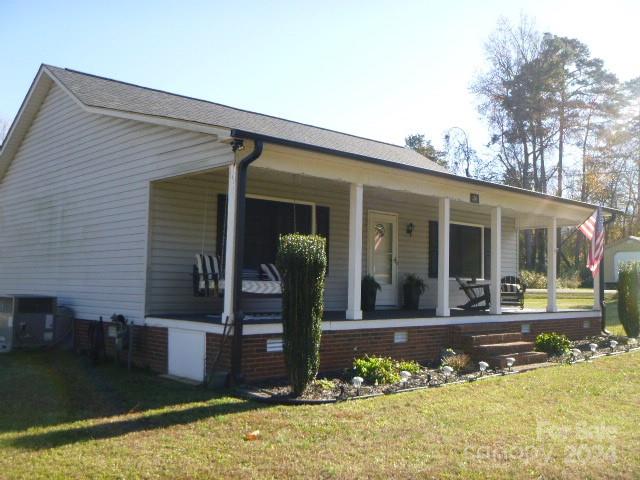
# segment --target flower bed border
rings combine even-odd
[[[322,405],[369,399],[384,396],[411,392],[435,388],[439,388],[456,385],[471,383],[478,381],[525,373],[543,368],[565,365],[571,365],[575,363],[590,363],[601,358],[634,353],[640,351],[640,346],[626,350],[597,354],[586,358],[582,358],[570,363],[562,362],[546,362],[532,365],[528,368],[520,370],[504,371],[486,374],[472,378],[439,383],[435,385],[426,385],[407,388],[384,392],[379,392],[342,398],[310,399],[292,398],[279,395],[271,395],[249,387],[238,387],[233,391],[237,396],[244,399],[272,405]]]

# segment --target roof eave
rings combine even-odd
[[[231,136],[237,138],[244,138],[263,141],[269,143],[333,155],[383,166],[423,174],[480,187],[491,188],[507,191],[511,193],[520,194],[555,202],[563,203],[569,205],[593,209],[598,207],[598,205],[571,199],[564,198],[511,186],[471,178],[463,177],[447,172],[438,171],[385,160],[377,158],[314,145],[255,133],[237,129],[231,129]],[[602,207],[604,212],[613,215],[624,215],[623,211],[609,207]]]

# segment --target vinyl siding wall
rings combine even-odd
[[[60,304],[72,307],[77,317],[91,320],[120,313],[135,321],[141,321],[144,316],[149,179],[213,167],[232,160],[232,155],[228,146],[214,142],[212,136],[86,113],[63,90],[53,85],[0,185],[0,294],[30,293],[58,296]]]
[[[193,298],[190,276],[194,254],[201,251],[204,237],[204,249],[206,253],[215,251],[217,195],[227,191],[227,173],[225,168],[213,173],[153,183],[152,199],[149,292],[149,314],[175,313],[220,312],[222,308],[221,299],[215,297]],[[326,285],[325,306],[326,310],[344,310],[346,306],[348,250],[348,184],[308,177],[279,173],[251,166],[247,194],[310,202],[330,207],[330,267]],[[436,295],[436,279],[428,279],[428,221],[437,219],[437,204],[434,198],[364,187],[363,274],[367,269],[367,218],[369,210],[398,213],[398,272],[399,284],[406,273],[415,273],[427,280],[429,288],[421,300],[422,308],[435,307]],[[516,237],[514,218],[503,217],[502,246],[502,275],[516,274]],[[490,226],[490,216],[480,211],[480,207],[470,207],[464,210],[452,207],[452,221]],[[253,297],[242,300],[245,311],[279,311],[279,299],[263,299]],[[452,280],[450,300],[452,307],[464,302],[464,295]],[[406,234],[405,229],[408,222],[416,224],[413,236]]]

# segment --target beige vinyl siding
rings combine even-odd
[[[95,319],[120,312],[133,321],[141,321],[144,314],[147,240],[148,184],[151,179],[208,168],[231,161],[232,155],[228,146],[215,142],[212,136],[87,113],[55,84],[47,95],[0,185],[0,292],[57,295],[61,304],[73,307],[78,318]]]
[[[221,299],[216,297],[193,298],[190,276],[194,254],[202,249],[203,232],[206,253],[215,251],[217,195],[227,191],[227,173],[225,168],[215,172],[153,183],[149,277],[149,314],[210,312],[219,314],[222,309]],[[348,184],[251,167],[249,171],[248,194],[291,200],[311,202],[330,207],[330,265],[325,294],[325,309],[330,310],[346,310],[348,247]],[[367,271],[367,217],[369,209],[399,214],[398,228],[398,273],[400,284],[405,274],[414,272],[427,280],[429,287],[421,302],[422,308],[435,307],[436,289],[435,279],[428,279],[428,221],[437,219],[437,206],[434,198],[365,187],[364,198],[363,274]],[[515,274],[515,221],[511,218],[503,216],[503,274]],[[243,299],[244,311],[280,311],[280,300],[271,298],[252,297]],[[468,212],[453,208],[451,221],[490,225],[489,215],[475,211]],[[451,305],[458,305],[464,300],[453,280],[451,290]],[[413,236],[406,234],[406,225],[409,221],[415,224]]]
[[[216,235],[223,233],[216,232],[218,194],[227,194],[227,169],[220,169],[215,172],[153,183],[149,272],[149,314],[178,313],[220,313],[222,309],[222,299],[218,297],[193,297],[191,277],[194,255],[202,250],[203,240],[205,253],[215,253]],[[254,167],[250,167],[247,193],[277,199],[312,202],[319,206],[330,207],[330,266],[325,289],[325,308],[332,310],[346,309],[346,279],[347,275],[348,187],[344,184],[300,176],[277,173]],[[280,311],[280,299],[254,296],[243,298],[243,308],[247,311]]]
[[[421,308],[435,308],[437,293],[437,280],[428,277],[428,222],[438,220],[438,206],[435,198],[374,188],[365,188],[364,201],[365,218],[364,225],[363,269],[366,273],[368,267],[367,216],[370,210],[380,211],[398,214],[398,264],[399,302],[402,303],[402,280],[407,273],[414,273],[425,279],[428,287],[420,302]],[[517,240],[514,218],[502,216],[502,275],[515,275],[517,270],[516,246]],[[454,205],[451,209],[451,222],[466,223],[490,227],[490,215],[481,211],[482,207],[466,206],[464,210]],[[466,297],[459,289],[455,280],[450,280],[450,306],[456,306],[466,302]],[[410,237],[406,232],[406,225],[413,222],[415,229]],[[484,269],[488,272],[490,266],[486,264]]]

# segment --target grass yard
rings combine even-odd
[[[557,295],[557,304],[560,309],[591,309],[593,305],[593,292],[589,289],[575,289],[569,292],[559,292]],[[616,295],[608,293],[605,296],[606,303],[607,327],[610,332],[617,335],[625,335],[624,330],[618,318],[618,313]],[[540,309],[546,308],[547,302],[547,297],[546,293],[537,292],[533,293],[527,292],[525,296],[525,308]]]
[[[312,478],[411,478],[415,477],[456,478],[631,478],[640,476],[640,428],[640,353],[608,357],[592,363],[553,367],[487,381],[326,406],[279,407],[267,406],[172,382],[139,371],[129,374],[113,366],[91,367],[84,359],[65,353],[11,353],[0,356],[0,478],[119,478],[123,477]],[[244,441],[244,434],[255,429],[262,431],[258,441]]]

